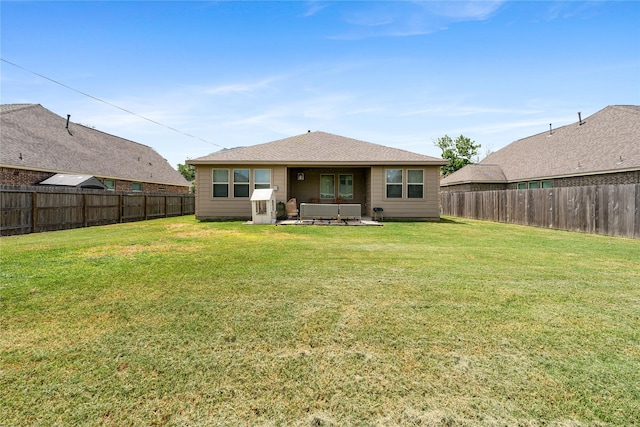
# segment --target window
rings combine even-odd
[[[346,199],[353,199],[353,175],[339,175],[339,198]]]
[[[519,190],[523,189],[527,189],[527,183],[523,182],[521,182],[517,184],[517,189]]]
[[[528,188],[531,189],[538,189],[539,187],[539,182],[535,182],[535,181],[533,182],[529,182],[528,184]]]
[[[320,199],[331,199],[335,198],[335,175],[320,175]]]
[[[234,186],[233,184],[234,192],[234,198],[249,198],[249,184],[250,174],[249,169],[234,169]]]
[[[386,198],[402,198],[403,176],[402,169],[386,169]]]
[[[542,181],[542,188],[552,188],[552,182],[550,181]]]
[[[106,186],[108,190],[115,190],[115,180],[104,179],[104,185]]]
[[[424,183],[423,170],[407,170],[407,198],[423,198],[424,190]]]
[[[213,169],[213,198],[227,198],[229,195],[229,169]]]
[[[142,191],[142,184],[139,182],[133,182],[132,185],[132,190],[135,191]]]
[[[270,169],[254,169],[254,189],[267,189],[271,188]]]

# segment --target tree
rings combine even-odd
[[[195,178],[195,166],[186,164],[178,164],[178,170],[183,176],[187,181],[192,182]]]
[[[435,145],[439,147],[442,151],[442,158],[451,162],[449,164],[441,167],[442,175],[446,176],[460,169],[466,165],[474,163],[478,155],[478,149],[482,146],[469,138],[462,135],[453,140],[447,135],[446,135],[436,140]]]

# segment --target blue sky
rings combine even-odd
[[[578,110],[585,117],[611,104],[640,104],[640,1],[375,1],[327,2],[321,1],[163,2],[1,1],[1,103],[38,103],[64,117],[70,113],[72,120],[152,147],[175,165],[220,149],[257,144],[318,130],[434,156],[441,156],[433,141],[446,134],[454,137],[462,134],[481,144],[481,157],[521,138],[577,121]],[[73,90],[36,75],[32,71],[59,82]],[[137,113],[131,115],[111,105]],[[104,100],[108,105],[78,92]]]

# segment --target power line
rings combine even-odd
[[[144,116],[92,95],[74,88],[68,85],[31,70],[7,60],[3,58],[0,58],[1,61],[54,83],[80,94],[125,112],[132,115],[181,134],[224,149],[227,148],[220,145],[204,139],[195,136],[180,130]]]

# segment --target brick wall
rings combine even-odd
[[[441,187],[441,192],[471,192],[484,191],[503,190],[507,188],[507,184],[497,183],[467,183],[465,184],[453,185]]]
[[[555,187],[572,187],[579,186],[602,185],[636,184],[640,182],[640,170],[634,171],[597,175],[564,178],[554,179],[552,185]]]
[[[552,188],[573,187],[601,185],[611,185],[634,184],[640,183],[640,170],[624,172],[581,176],[552,179]],[[471,183],[441,187],[441,192],[468,192],[489,191],[509,189],[517,189],[518,183],[501,184],[489,183],[485,184],[481,183]]]
[[[0,185],[21,186],[30,185],[36,185],[46,179],[54,175],[56,173],[12,168],[0,167]],[[143,182],[141,192],[144,193],[189,193],[189,187],[177,186]],[[115,186],[114,190],[119,191],[133,191],[132,185],[134,181],[115,180]],[[97,178],[104,183],[105,179],[98,177]]]
[[[56,174],[55,173],[29,170],[0,167],[0,184],[17,186],[26,185],[34,185]]]

